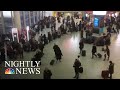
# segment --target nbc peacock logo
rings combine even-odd
[[[14,69],[10,68],[8,68],[5,70],[5,74],[15,74],[15,73]]]

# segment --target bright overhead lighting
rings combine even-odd
[[[3,11],[3,16],[6,17],[11,17],[11,11]]]
[[[106,15],[106,12],[108,11],[93,11],[93,15]]]

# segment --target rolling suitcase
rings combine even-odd
[[[105,51],[104,47],[103,49],[102,47],[102,51]]]
[[[50,65],[53,65],[55,61],[56,60],[51,60]]]
[[[86,50],[82,50],[82,56],[86,56]]]
[[[106,79],[109,78],[109,71],[107,70],[103,70],[101,74],[102,78]]]
[[[79,70],[80,73],[83,73],[83,67],[80,67]]]
[[[102,58],[102,55],[99,53],[97,54],[98,58]]]

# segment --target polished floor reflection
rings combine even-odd
[[[10,79],[8,78],[15,79],[43,79],[43,70],[44,70],[46,66],[51,69],[52,73],[53,73],[52,78],[53,79],[73,79],[74,74],[73,64],[75,59],[79,54],[80,51],[79,50],[80,32],[73,32],[71,35],[71,33],[63,35],[62,37],[51,42],[47,45],[45,47],[44,51],[45,55],[42,58],[42,65],[40,66],[41,70],[41,74],[39,75],[4,75],[4,70],[2,69],[0,69],[1,72],[0,73],[1,78]],[[103,57],[102,59],[97,58],[91,59],[91,53],[92,45],[88,44],[85,44],[85,48],[84,48],[86,51],[86,57],[80,57],[82,65],[84,69],[84,70],[83,74],[80,74],[80,79],[102,79],[101,75],[101,71],[104,70],[106,70],[108,68],[109,62],[107,61],[103,61]],[[112,43],[110,47],[111,54],[110,59],[112,61],[115,63],[115,68],[113,76],[113,79],[120,79],[120,69],[119,71],[120,65],[120,35],[112,34],[112,38],[111,41]],[[51,66],[49,64],[52,59],[55,59],[55,56],[53,48],[54,43],[58,44],[62,51],[63,55],[62,62],[58,62]],[[31,60],[31,59],[35,54],[35,52],[31,52],[29,53],[24,53],[25,59],[24,57],[24,61],[27,60],[25,61]],[[99,53],[103,54],[103,52],[101,50],[102,47],[97,47]],[[4,63],[3,62],[2,67],[4,67]],[[50,30],[49,28],[48,30]]]
[[[7,78],[30,79],[42,79],[43,77],[43,70],[44,70],[46,66],[50,68],[53,74],[52,79],[73,79],[74,74],[74,70],[72,66],[73,66],[74,59],[78,57],[77,56],[79,53],[79,48],[78,44],[80,39],[79,34],[79,32],[74,32],[74,33],[67,35],[62,36],[60,39],[57,39],[54,41],[45,46],[44,52],[45,54],[42,59],[42,65],[40,66],[41,68],[41,74],[39,75],[5,75],[1,73],[1,78]],[[103,57],[102,59],[94,58],[96,59],[91,59],[91,49],[92,45],[86,44],[85,45],[85,49],[87,52],[87,56],[85,57],[80,57],[82,65],[84,69],[84,73],[82,74],[80,74],[80,79],[102,79],[101,76],[101,71],[107,69],[109,64],[108,61],[103,61]],[[113,74],[113,78],[116,79],[120,79],[120,69],[119,71],[120,65],[120,54],[119,56],[120,50],[120,44],[119,46],[120,39],[120,35],[116,36],[117,35],[112,35],[112,43],[110,47],[111,53],[110,61],[111,59],[115,64],[115,73]],[[50,66],[49,64],[52,59],[55,59],[53,48],[54,43],[58,44],[60,47],[63,53],[63,55],[62,62],[56,62],[54,66]],[[26,53],[23,55],[28,56],[23,59],[25,60],[30,60],[30,58],[36,53],[34,52],[30,53]],[[101,50],[102,47],[96,47],[98,48],[98,52],[103,53]],[[113,39],[114,38],[116,39]]]

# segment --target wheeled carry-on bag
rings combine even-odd
[[[50,65],[54,65],[55,61],[56,60],[51,60]]]
[[[86,50],[82,50],[82,56],[86,56]]]
[[[99,53],[97,54],[98,58],[102,58],[102,55]]]
[[[83,67],[80,67],[79,70],[80,73],[83,73]]]
[[[101,73],[102,78],[105,79],[109,78],[109,71],[107,70],[103,70]]]

